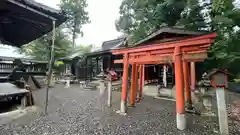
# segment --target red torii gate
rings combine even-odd
[[[137,47],[112,50],[112,55],[117,55],[122,54],[124,59],[116,60],[115,59],[114,63],[123,63],[123,69],[121,103],[120,109],[120,113],[125,113],[126,111],[127,88],[128,78],[128,68],[129,64],[132,64],[132,78],[130,97],[130,105],[134,105],[135,103],[137,88],[137,68],[138,64],[140,68],[139,76],[140,78],[139,99],[142,99],[142,95],[144,80],[144,64],[161,64],[170,62],[174,63],[175,73],[176,90],[176,94],[177,128],[181,130],[186,128],[184,92],[184,86],[186,91],[186,97],[187,103],[191,104],[191,95],[189,83],[189,70],[188,66],[189,62],[197,62],[202,61],[207,58],[207,53],[208,49],[214,41],[216,36],[216,32],[212,33],[176,41],[167,42]]]

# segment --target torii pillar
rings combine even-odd
[[[191,110],[193,109],[192,106],[191,93],[189,79],[190,81],[189,76],[190,78],[189,73],[189,63],[186,61],[184,61],[183,64],[184,81],[185,94],[186,98],[187,105],[187,109]]]
[[[139,68],[139,82],[140,80],[139,85],[139,89],[138,100],[141,100],[143,96],[143,92],[144,82],[144,65],[140,65]]]
[[[186,129],[186,119],[185,114],[184,95],[183,78],[182,60],[182,56],[181,51],[179,46],[176,46],[174,50],[174,63],[175,71],[176,89],[176,110],[177,112],[176,117],[177,127],[179,130],[183,130]]]
[[[137,73],[137,66],[135,62],[133,65],[132,63],[132,71],[131,80],[131,84],[130,99],[130,106],[133,107],[135,106],[136,95],[137,89],[137,80],[138,82]]]
[[[128,67],[129,63],[128,58],[128,54],[126,53],[124,54],[123,63],[124,68],[123,70],[122,85],[122,90],[121,99],[120,110],[120,114],[124,114],[126,113],[127,97],[128,81]]]
[[[196,75],[195,62],[191,62],[190,65],[191,74],[189,75],[191,75],[190,80],[191,78],[191,89],[194,90],[196,89]]]

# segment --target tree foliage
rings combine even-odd
[[[78,36],[76,35],[81,34],[79,35],[83,36],[83,32],[81,31],[82,25],[83,25],[90,22],[89,20],[88,13],[86,10],[87,5],[86,0],[61,0],[60,3],[60,9],[64,11],[66,14],[68,18],[67,22],[66,23],[66,29],[71,33],[72,39],[72,43],[74,47],[75,45],[75,40]]]
[[[202,30],[206,30],[208,29],[208,25],[206,19],[204,18],[208,17],[202,12],[203,8],[206,5],[199,3],[199,0],[187,0],[185,7],[182,13],[181,12],[181,17],[177,25],[179,25],[186,29],[192,30],[195,31]]]
[[[181,16],[181,12],[184,10],[185,4],[185,0],[123,0],[123,1],[120,7],[120,16],[118,20],[116,20],[116,26],[117,30],[125,33],[133,35],[133,42],[139,40],[149,34],[155,31],[161,27],[163,25],[173,26],[177,23]]]
[[[116,30],[132,35],[135,41],[139,40],[143,38],[150,33],[157,30],[162,26],[179,26],[191,30],[202,30],[217,31],[217,37],[214,44],[209,51],[209,59],[202,63],[201,69],[208,70],[212,68],[219,67],[227,68],[234,74],[240,72],[236,67],[238,66],[238,62],[240,62],[240,48],[238,44],[240,41],[240,33],[239,29],[240,19],[240,12],[239,8],[235,6],[233,0],[202,0],[199,4],[199,0],[123,0],[123,1],[120,7],[120,17],[116,21]]]
[[[88,6],[85,0],[61,0],[59,5],[61,10],[63,10],[68,18],[66,22],[63,25],[56,29],[55,46],[55,59],[57,59],[61,57],[65,57],[77,52],[78,51],[88,51],[89,46],[85,48],[81,46],[81,49],[78,47],[74,49],[75,43],[75,39],[77,38],[77,34],[79,34],[83,35],[83,32],[81,31],[82,25],[83,25],[89,22],[88,12],[84,9]],[[51,32],[30,43],[24,46],[20,49],[20,52],[33,57],[34,58],[40,60],[49,60],[52,41],[52,34]],[[70,40],[72,37],[72,41]]]
[[[26,55],[31,56],[36,59],[39,60],[49,60],[50,56],[50,52],[52,43],[52,32],[51,32],[47,34],[26,45],[22,46],[20,50],[20,53],[24,53]],[[61,28],[57,28],[59,29],[56,29],[55,44],[55,49],[54,47],[55,52],[54,55],[55,59],[59,58],[64,57],[70,54],[72,50],[71,42],[68,37],[66,33],[65,35]]]

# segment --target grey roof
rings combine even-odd
[[[8,61],[14,61],[15,59],[19,59],[23,62],[27,62],[39,64],[42,63],[42,64],[46,64],[49,62],[47,61],[41,61],[32,59],[24,58],[20,58],[10,57],[0,56],[0,61],[7,63],[5,62]]]
[[[98,57],[99,56],[111,54],[111,51],[109,50],[98,50],[100,51],[96,51],[89,53],[86,54],[87,57]]]
[[[143,44],[158,36],[162,34],[167,33],[181,35],[194,35],[192,36],[196,35],[194,36],[200,35],[206,33],[206,31],[190,31],[185,29],[172,27],[163,27],[161,28],[155,32],[149,35],[145,38],[135,43],[134,46],[136,46],[142,44]]]
[[[95,50],[97,51],[90,52],[84,55],[86,57],[97,57],[99,56],[111,54],[111,51],[109,50],[115,49],[122,48],[120,47],[125,47],[126,43],[127,43],[127,39],[125,35],[123,36],[122,36],[118,38],[111,40],[103,42],[102,47],[100,50]],[[66,60],[70,61],[77,55],[73,55],[71,56],[58,59],[60,60]],[[80,56],[79,54],[78,56]]]
[[[126,37],[124,36],[116,39],[115,39],[103,42],[102,47],[102,51],[107,50],[116,49],[122,47],[124,47],[126,44]]]

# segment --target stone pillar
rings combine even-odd
[[[104,81],[104,77],[101,77],[100,84],[100,95],[102,96],[103,95],[105,90]]]
[[[111,75],[109,75],[108,82],[108,103],[107,101],[108,107],[110,107],[112,106],[112,84]]]
[[[69,88],[70,86],[70,77],[66,77],[66,79],[65,88]]]
[[[229,135],[228,122],[228,117],[226,108],[225,93],[225,89],[223,88],[217,88],[216,91],[217,103],[218,111],[218,115],[220,130],[220,134],[223,135]]]
[[[26,95],[25,93],[21,100],[21,109],[25,109],[27,105],[27,100]]]

